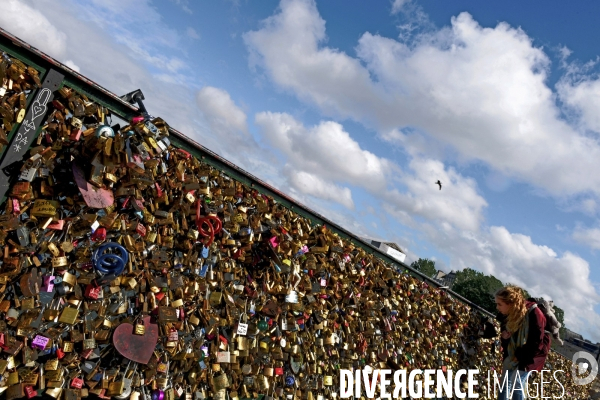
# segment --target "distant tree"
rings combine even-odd
[[[431,277],[435,275],[437,271],[435,267],[435,262],[431,260],[419,258],[418,260],[411,263],[410,267],[417,270],[421,272],[429,277]]]
[[[470,268],[466,268],[466,269],[456,272],[456,277],[454,283],[453,290],[455,285],[468,281],[485,276],[484,274],[478,271],[474,270]]]
[[[497,290],[504,286],[500,280],[490,275],[488,276],[478,271],[471,269],[466,269],[457,273],[457,278],[452,288],[453,291],[492,313],[497,313],[494,294]]]

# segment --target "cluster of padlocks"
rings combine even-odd
[[[61,87],[49,103],[38,133],[11,185],[0,218],[0,377],[0,389],[9,400],[41,395],[70,400],[96,396],[100,398],[169,400],[176,399],[329,399],[339,397],[339,370],[369,367],[376,369],[480,369],[483,377],[501,364],[497,341],[478,338],[484,316],[440,290],[388,264],[321,226],[314,224],[256,190],[233,179],[183,150],[170,145],[168,125],[161,119],[138,117],[121,124],[112,123],[109,111],[68,87]],[[7,133],[25,116],[26,92],[40,84],[36,71],[5,55],[0,64],[0,144],[8,144]],[[586,387],[571,386],[567,389],[575,399]],[[488,398],[484,379],[477,388],[480,398]],[[553,353],[548,362],[563,362]]]

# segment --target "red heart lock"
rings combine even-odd
[[[116,328],[113,335],[113,343],[117,351],[123,356],[133,361],[143,364],[147,364],[151,358],[155,349],[159,336],[158,329],[158,325],[150,323],[151,317],[148,316],[142,319],[146,330],[143,335],[138,335],[134,334],[134,326],[129,323],[123,323]]]

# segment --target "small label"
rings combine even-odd
[[[240,323],[238,324],[237,333],[239,335],[246,335],[247,333],[248,328],[248,324],[244,323]]]

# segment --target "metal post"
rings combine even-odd
[[[14,179],[17,175],[23,162],[23,157],[28,151],[36,136],[37,131],[42,122],[47,110],[47,104],[53,100],[55,91],[59,88],[63,80],[64,76],[55,70],[51,69],[46,75],[41,88],[37,90],[34,96],[34,100],[30,105],[25,117],[16,133],[9,144],[0,163],[0,199],[4,198]]]

